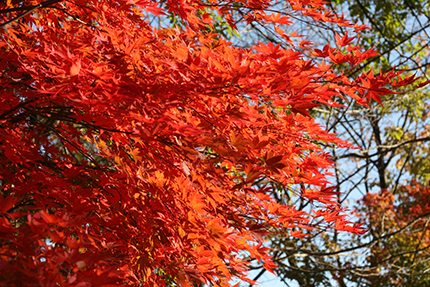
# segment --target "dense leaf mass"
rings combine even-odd
[[[326,172],[332,165],[324,147],[348,145],[326,131],[309,116],[308,110],[318,105],[337,105],[334,98],[348,96],[365,105],[368,99],[379,100],[379,95],[391,92],[383,87],[388,84],[405,85],[414,79],[396,80],[398,73],[374,74],[370,72],[352,79],[333,69],[333,65],[348,65],[352,69],[365,59],[377,55],[373,50],[358,51],[347,34],[338,37],[337,47],[314,48],[310,42],[290,40],[298,35],[282,31],[278,25],[288,23],[288,12],[274,13],[270,8],[273,2],[265,0],[243,1],[110,1],[2,1],[0,5],[0,82],[2,94],[0,108],[0,231],[0,281],[3,286],[106,286],[117,285],[144,286],[187,285],[203,282],[226,287],[232,278],[246,278],[247,255],[264,262],[268,269],[273,267],[261,241],[263,235],[278,229],[290,230],[292,236],[302,237],[301,228],[314,228],[311,219],[318,218],[340,230],[361,233],[364,229],[347,221],[326,178]],[[243,13],[249,22],[270,23],[292,48],[288,49],[268,43],[260,43],[250,48],[236,47],[210,29],[215,24],[211,12],[221,15],[234,28],[233,13]],[[255,182],[264,179],[294,188],[303,184],[311,184],[315,189],[295,190],[314,204],[314,212],[309,214],[273,201],[271,188],[256,188]],[[336,23],[353,33],[362,29],[324,9],[322,1],[289,1],[288,10],[303,14],[312,21]],[[183,25],[163,28],[154,24],[153,18],[168,13],[181,19]],[[306,49],[317,57],[311,61],[301,54]]]

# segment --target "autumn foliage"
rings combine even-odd
[[[377,193],[369,193],[361,199],[358,213],[368,225],[373,227],[371,236],[376,238],[369,249],[368,260],[371,264],[373,276],[368,277],[371,282],[376,285],[393,286],[409,286],[417,284],[424,286],[429,283],[428,277],[425,270],[429,267],[428,263],[430,242],[429,218],[430,212],[430,188],[418,182],[413,180],[400,187],[395,195],[390,190],[383,190]]]
[[[374,75],[371,71],[352,80],[345,74],[367,58],[377,55],[374,51],[360,51],[347,34],[338,36],[337,47],[317,48],[298,35],[285,32],[281,28],[293,14],[302,14],[314,22],[338,24],[353,33],[361,29],[324,9],[322,1],[289,1],[288,12],[273,13],[270,1],[261,0],[232,2],[224,1],[59,1],[1,1],[0,82],[2,92],[0,107],[0,243],[0,281],[2,286],[104,286],[119,285],[142,286],[188,285],[203,282],[226,287],[232,278],[246,278],[247,255],[264,262],[268,270],[273,267],[260,238],[266,234],[280,230],[291,232],[291,236],[303,236],[300,230],[315,227],[314,222],[332,225],[339,230],[361,233],[364,229],[348,222],[326,177],[326,172],[332,165],[326,147],[348,145],[327,132],[308,115],[308,109],[320,105],[337,105],[337,97],[351,97],[361,104],[391,92],[383,87],[409,84],[412,78],[400,81],[394,72]],[[213,14],[221,15],[234,28],[234,14],[240,12],[250,21],[271,24],[288,46],[260,43],[250,48],[235,47],[211,30],[215,22]],[[294,207],[280,205],[272,197],[270,187],[257,188],[254,183],[264,178],[287,186],[314,204],[313,212],[309,214]],[[183,27],[162,28],[150,22],[151,17],[169,14],[182,19]],[[342,74],[334,69],[337,64],[349,67]],[[314,60],[304,57],[306,53],[314,55]],[[306,184],[314,189],[299,189]]]

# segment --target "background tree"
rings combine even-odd
[[[228,285],[232,278],[245,279],[249,260],[256,259],[269,270],[273,267],[261,236],[277,232],[287,233],[292,237],[303,237],[302,230],[331,228],[362,234],[362,228],[348,221],[327,178],[327,170],[333,165],[325,147],[349,145],[325,130],[310,116],[308,110],[319,105],[338,106],[336,98],[348,96],[365,105],[371,100],[389,92],[384,86],[400,86],[412,83],[414,78],[399,79],[396,72],[376,74],[368,72],[354,78],[345,76],[374,54],[373,50],[361,51],[351,45],[353,39],[346,34],[337,37],[336,46],[316,49],[296,34],[281,30],[280,26],[289,24],[287,15],[267,1],[242,1],[235,3],[216,1],[69,1],[49,0],[44,2],[32,1],[3,1],[0,5],[0,84],[2,91],[0,110],[0,211],[1,245],[0,260],[0,283],[5,286],[33,285],[38,286],[109,286],[118,285],[153,286]],[[261,43],[247,48],[235,47],[216,31],[225,22],[234,30],[237,24],[236,17],[241,17],[248,23],[271,26],[291,47]],[[326,10],[319,1],[289,2],[288,11],[318,25],[337,25],[354,33],[362,29]],[[280,189],[287,189],[313,210],[307,210],[296,204],[274,200]],[[165,28],[147,15],[173,14],[181,24]],[[345,71],[333,70],[331,65],[345,65]],[[313,53],[317,60],[307,59]]]
[[[384,286],[427,286],[429,282],[428,274],[429,242],[430,238],[428,229],[430,212],[429,197],[429,189],[415,180],[398,189],[395,195],[387,190],[376,193],[368,193],[360,202],[359,213],[368,224],[373,226],[372,231],[367,237],[378,237],[378,241],[374,240],[370,246],[370,252],[367,261],[374,264],[374,276],[367,276],[368,284]]]

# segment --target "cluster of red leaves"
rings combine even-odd
[[[165,286],[168,282],[186,287],[193,282],[209,282],[217,286],[226,286],[233,277],[245,278],[246,264],[243,260],[245,253],[264,261],[270,270],[270,259],[260,240],[271,229],[309,227],[309,219],[320,216],[340,229],[360,233],[362,229],[347,222],[334,198],[324,173],[332,164],[322,146],[347,144],[323,130],[308,114],[308,109],[320,104],[334,104],[334,97],[348,95],[363,103],[368,90],[379,91],[396,75],[364,75],[355,80],[335,72],[326,62],[351,64],[351,68],[375,53],[350,49],[351,54],[343,55],[339,48],[328,48],[313,51],[326,61],[306,61],[298,50],[263,44],[247,49],[237,48],[207,30],[213,18],[200,12],[204,9],[215,9],[234,26],[233,15],[240,8],[246,13],[248,21],[258,20],[281,24],[287,19],[264,13],[272,2],[260,0],[227,2],[221,1],[95,1],[55,1],[1,2],[1,23],[20,18],[1,27],[0,54],[0,83],[2,91],[0,102],[0,175],[2,195],[0,205],[0,282],[5,285],[70,286],[109,286],[117,284],[143,286]],[[312,184],[316,189],[303,191],[303,196],[321,204],[313,215],[273,201],[270,188],[256,189],[253,183],[262,177],[284,184]],[[330,21],[346,27],[355,27],[324,9],[321,1],[290,1],[291,8],[318,21]],[[161,29],[152,26],[144,13],[160,13],[164,11],[180,16],[188,28]],[[347,37],[338,40],[339,45],[349,47],[350,42]],[[280,36],[289,37],[277,26]],[[297,230],[292,236],[303,236]],[[313,48],[304,42],[301,47]]]
[[[368,225],[372,227],[372,236],[377,238],[377,244],[373,244],[371,250],[368,260],[375,268],[374,272],[381,271],[381,266],[385,267],[385,271],[399,270],[386,275],[392,284],[408,285],[407,278],[411,276],[402,276],[403,273],[408,274],[413,273],[413,270],[428,268],[427,260],[430,255],[429,251],[430,243],[430,229],[428,228],[430,213],[430,188],[416,181],[412,181],[405,185],[399,188],[397,194],[393,195],[391,191],[387,190],[382,190],[378,193],[367,194],[360,202],[361,207],[358,213],[363,217]],[[380,274],[384,277],[384,271]],[[377,276],[372,280],[378,280]]]
[[[380,226],[384,223],[388,230],[394,231],[389,228],[403,228],[407,224],[413,224],[417,223],[416,219],[425,223],[425,218],[430,215],[430,188],[427,187],[416,181],[412,181],[407,185],[400,187],[396,195],[394,195],[388,190],[383,190],[378,193],[371,193],[366,195],[361,201],[363,205],[363,209],[368,209],[367,216],[368,216],[369,224],[375,223],[375,226]],[[380,222],[382,218],[381,214],[387,218],[385,223]]]

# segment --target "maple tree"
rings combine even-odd
[[[325,148],[333,146],[349,146],[310,118],[308,110],[319,105],[340,106],[337,99],[348,97],[363,105],[390,92],[385,86],[403,86],[414,82],[414,77],[399,78],[399,72],[375,73],[369,71],[353,78],[333,69],[333,65],[345,65],[352,69],[368,58],[377,55],[373,49],[362,51],[354,45],[348,33],[336,36],[336,46],[315,47],[296,33],[287,33],[280,28],[294,14],[300,14],[311,21],[336,24],[353,33],[359,33],[365,27],[355,25],[325,9],[322,1],[290,1],[289,12],[274,12],[270,1],[262,0],[231,2],[217,1],[69,1],[49,0],[44,2],[32,1],[3,1],[0,5],[0,63],[2,96],[0,100],[0,175],[2,195],[0,199],[1,224],[0,281],[2,285],[83,286],[137,285],[148,286],[186,286],[203,283],[227,287],[232,278],[246,279],[248,256],[257,259],[270,271],[274,266],[266,248],[262,246],[262,236],[281,230],[293,237],[303,237],[301,230],[327,225],[342,231],[364,233],[363,227],[348,221],[327,178],[328,169],[333,165]],[[290,47],[261,43],[245,48],[234,46],[217,32],[216,13],[235,30],[235,13],[240,13],[248,23],[256,22],[271,25]],[[276,201],[274,188],[257,184],[266,179],[287,187],[314,205],[310,213]],[[183,24],[164,28],[151,23],[151,15],[172,14]],[[314,61],[305,57],[305,52],[315,55]]]
[[[371,103],[366,107],[356,105],[354,101],[346,98],[344,104],[350,108],[315,107],[310,113],[333,132],[362,149],[338,149],[331,152],[337,167],[334,173],[333,182],[337,184],[338,202],[350,206],[364,195],[379,194],[381,188],[402,201],[406,197],[397,195],[408,189],[410,182],[417,181],[426,186],[429,174],[429,98],[428,87],[418,88],[409,87],[397,89],[400,94],[394,96],[390,95],[381,97],[382,106],[376,103]],[[365,236],[346,235],[325,229],[309,231],[309,237],[302,239],[278,234],[270,238],[270,245],[273,249],[273,260],[281,267],[274,271],[287,286],[292,280],[303,286],[347,286],[355,284],[361,286],[374,286],[378,282],[384,287],[391,275],[404,284],[418,284],[420,276],[425,276],[427,268],[425,256],[419,256],[423,251],[423,244],[416,249],[417,255],[413,260],[406,260],[402,253],[388,248],[390,242],[396,242],[397,250],[410,251],[418,245],[408,245],[412,232],[397,233],[395,228],[391,228],[387,225],[380,226],[373,224],[369,218],[383,218],[386,211],[381,209],[363,209],[363,201],[355,205],[363,217],[363,222],[369,231]],[[371,28],[361,32],[357,42],[364,47],[376,47],[381,55],[367,60],[347,74],[351,77],[373,70],[378,72],[393,69],[404,70],[429,78],[427,58],[429,51],[428,29],[429,25],[429,11],[427,1],[415,1],[397,2],[356,0],[352,1],[337,0],[327,4],[339,15],[350,15],[360,24],[365,23]],[[308,29],[307,38],[317,43],[336,42],[336,33],[332,26],[310,25],[302,21],[303,28]],[[292,203],[307,209],[307,201],[290,193],[286,189],[278,188],[278,200],[287,204]],[[257,25],[247,30],[248,35],[258,34],[258,39],[279,43],[278,37],[269,29]],[[380,242],[380,234],[384,234],[386,251],[391,252],[391,256],[372,257],[372,247]],[[257,277],[266,272],[257,263],[254,269],[260,269]],[[339,65],[334,67],[344,72],[345,65]],[[418,201],[417,205],[425,208],[425,201]],[[405,217],[403,223],[404,225],[414,217]],[[422,285],[427,286],[427,282],[423,281]]]

